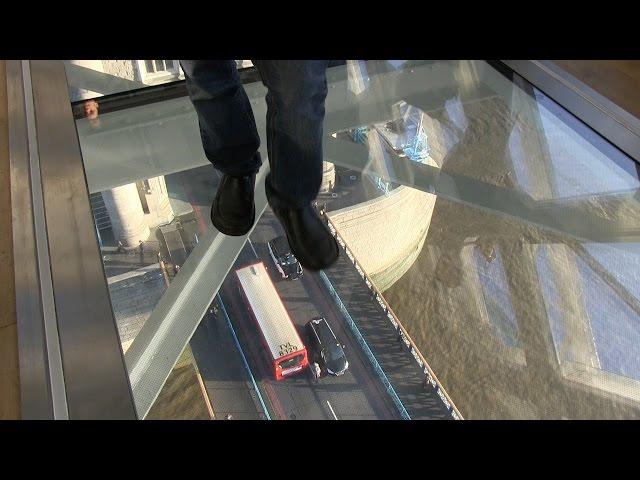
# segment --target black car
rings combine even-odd
[[[302,266],[291,252],[288,242],[285,236],[279,236],[268,242],[268,248],[271,256],[278,270],[283,278],[287,279],[296,279],[303,275],[303,271]]]
[[[330,326],[324,318],[319,317],[313,319],[306,325],[308,341],[308,349],[310,356],[312,362],[318,363],[321,369],[328,374],[336,376],[341,375],[347,370],[349,365],[344,352],[344,346],[337,339]]]

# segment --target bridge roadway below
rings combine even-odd
[[[272,419],[358,419],[362,420],[383,419],[400,419],[399,413],[368,360],[353,336],[335,304],[324,287],[316,273],[306,271],[300,279],[290,280],[281,278],[268,252],[267,242],[284,232],[274,216],[267,208],[251,235],[251,243],[246,243],[220,290],[220,294],[247,361]],[[338,377],[324,376],[316,383],[309,370],[277,382],[269,365],[269,360],[255,323],[241,297],[234,271],[239,268],[259,261],[263,262],[292,320],[302,337],[304,325],[314,316],[322,316],[326,318],[340,341],[346,346],[345,351],[350,365],[346,373]],[[214,409],[216,400],[212,398]]]
[[[452,419],[451,415],[434,388],[429,384],[426,388],[423,384],[424,376],[420,367],[403,342],[398,339],[398,335],[383,309],[375,299],[344,251],[341,249],[340,259],[329,269],[325,270],[326,274],[394,389],[412,420],[425,419]]]
[[[392,400],[317,273],[306,271],[300,279],[292,281],[281,279],[268,253],[267,241],[284,233],[271,211],[267,209],[240,254],[221,289],[220,294],[251,370],[271,417],[279,419],[399,419],[400,415]],[[241,299],[233,272],[238,268],[258,261],[263,261],[294,323],[302,334],[303,325],[316,315],[324,316],[333,328],[340,341],[346,345],[345,351],[350,364],[348,372],[340,377],[325,376],[316,383],[308,371],[279,382],[274,379],[258,332]],[[431,387],[424,388],[420,369],[410,353],[397,340],[395,330],[376,301],[372,299],[367,288],[343,251],[338,264],[325,272],[338,292],[412,419],[451,419],[441,400]],[[215,409],[216,398],[211,398]]]

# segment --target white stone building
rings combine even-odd
[[[116,187],[109,190],[91,195],[92,205],[98,229],[112,228],[114,239],[122,243],[125,248],[134,248],[148,239],[152,228],[171,222],[174,218],[174,212],[170,203],[164,176],[160,176]],[[147,85],[152,85],[184,78],[177,60],[70,60],[70,67],[83,67],[97,72]],[[114,92],[117,86],[110,85],[107,77],[100,92],[84,88],[70,87],[71,101],[87,100]]]

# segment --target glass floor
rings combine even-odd
[[[248,237],[226,237],[213,229],[209,216],[219,177],[202,152],[196,115],[187,96],[77,119],[77,128],[110,297],[140,418],[292,419],[525,419],[640,418],[640,166],[520,77],[511,78],[484,61],[351,61],[328,70],[329,92],[326,103],[324,180],[316,205],[339,240],[342,252],[337,264],[322,273],[306,272],[297,280],[283,279],[269,253],[268,242],[284,233],[263,197],[267,161],[258,176],[256,202],[260,216]],[[350,366],[344,375],[314,377],[309,369],[280,382],[273,378],[260,335],[242,300],[234,273],[238,268],[262,261],[299,333],[312,317],[324,316],[344,348]],[[261,138],[265,138],[265,88],[261,83],[245,83]]]

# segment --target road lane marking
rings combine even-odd
[[[326,402],[335,420],[338,420],[338,418],[335,413],[329,401],[330,400],[326,400]]]

